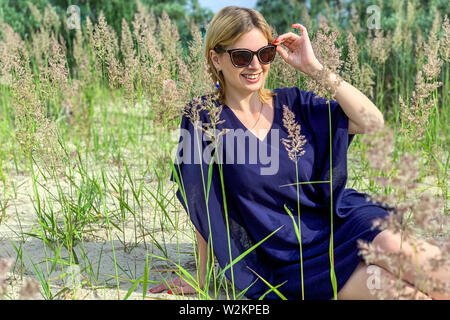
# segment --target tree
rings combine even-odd
[[[275,29],[278,34],[281,34],[290,30],[291,23],[300,22],[301,13],[302,9],[306,7],[306,0],[292,0],[288,1],[278,0],[258,0],[256,5],[256,9],[262,14],[270,25]]]
[[[137,10],[136,0],[110,0],[106,1],[90,0],[0,0],[0,21],[7,23],[24,38],[40,26],[33,18],[27,3],[29,2],[35,6],[42,13],[47,5],[51,5],[60,17],[66,13],[69,6],[74,5],[80,7],[80,15],[81,21],[83,24],[88,16],[95,24],[101,11],[102,11],[109,25],[111,25],[118,35],[121,33],[121,27],[122,19],[125,19],[130,25]],[[153,11],[157,18],[161,16],[164,10],[174,22],[175,21],[178,27],[182,41],[185,42],[189,36],[189,27],[188,25],[191,20],[196,23],[200,24],[210,20],[213,15],[211,10],[201,7],[198,0],[174,0],[170,1],[162,0],[140,0],[141,3]]]
[[[261,12],[271,26],[274,27],[278,34],[281,34],[292,30],[290,27],[292,23],[305,23],[302,19],[303,15],[306,14],[311,17],[312,21],[317,19],[319,13],[325,14],[326,8],[327,6],[331,8],[334,13],[337,9],[341,7],[341,0],[335,0],[332,1],[328,0],[291,0],[287,1],[283,0],[257,0],[256,9]]]

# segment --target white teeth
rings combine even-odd
[[[255,75],[242,75],[245,77],[249,79],[257,79],[259,75],[259,74]]]

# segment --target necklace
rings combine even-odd
[[[262,112],[262,109],[264,105],[264,104],[261,100],[261,105],[259,113],[258,118],[255,123],[249,130],[251,130],[255,127],[259,120]]]

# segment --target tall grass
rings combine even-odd
[[[14,250],[0,254],[0,258],[14,254],[16,258],[11,278],[0,275],[0,285],[29,273],[40,283],[42,297],[48,299],[77,298],[77,289],[59,280],[71,277],[69,266],[78,266],[81,274],[81,288],[97,292],[113,290],[112,297],[120,299],[137,298],[146,299],[148,284],[169,280],[163,273],[177,273],[197,290],[199,299],[243,298],[243,292],[237,292],[233,282],[233,266],[278,230],[274,231],[236,258],[223,271],[209,259],[205,288],[200,288],[191,260],[198,264],[193,227],[175,195],[176,187],[185,188],[181,179],[172,185],[168,179],[171,172],[176,172],[173,162],[180,117],[185,104],[195,97],[212,91],[202,54],[202,36],[198,26],[191,25],[192,40],[187,48],[181,48],[177,26],[165,15],[157,19],[141,4],[132,21],[122,21],[122,34],[116,34],[101,13],[95,23],[87,19],[81,30],[72,30],[74,44],[69,48],[52,26],[59,23],[57,15],[42,15],[42,25],[25,41],[7,25],[2,23],[0,42],[0,229],[9,230],[20,217],[12,211],[20,209],[24,178],[29,180],[31,188],[26,201],[33,204],[34,218],[30,224],[20,227],[11,243]],[[429,32],[418,39],[412,32],[411,18],[400,19],[394,35],[377,30],[367,39],[360,39],[356,30],[330,29],[331,17],[311,21],[311,33],[316,52],[329,68],[370,96],[385,115],[386,122],[392,129],[391,140],[391,153],[383,154],[373,138],[355,137],[349,152],[349,185],[361,191],[376,195],[385,202],[399,207],[405,218],[400,228],[406,237],[412,233],[431,239],[448,238],[448,124],[449,36],[448,17],[435,12],[435,18]],[[312,90],[320,95],[324,86],[310,81],[307,77],[290,69],[277,57],[266,82],[269,88],[293,85]],[[302,266],[300,207],[299,202],[296,214],[290,213],[299,242],[300,262]],[[38,241],[45,252],[45,258],[33,258],[27,243]],[[425,207],[412,204],[410,198],[418,194],[425,204],[441,200],[432,213]],[[331,280],[336,298],[336,279],[333,275],[333,232],[330,236]],[[130,268],[119,258],[132,257],[135,252],[143,258]],[[417,167],[401,168],[409,152],[417,161]],[[282,284],[267,283],[270,289],[283,299]],[[88,254],[92,244],[102,245],[98,257]],[[382,159],[387,159],[398,166],[382,165]],[[422,194],[431,188],[434,194],[428,198]],[[232,276],[230,283],[224,275],[229,268]],[[321,183],[332,183],[332,164],[330,164],[330,180]],[[67,61],[70,49],[75,63]],[[201,191],[208,195],[210,184]],[[425,221],[439,221],[436,226]],[[211,171],[201,173],[207,178]]]

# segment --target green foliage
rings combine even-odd
[[[397,8],[403,3],[402,11],[405,18],[407,12],[407,2],[413,3],[416,9],[416,13],[413,26],[413,31],[420,29],[422,33],[426,33],[430,30],[433,20],[433,14],[434,7],[443,16],[450,13],[450,8],[447,0],[407,1],[396,0],[392,1],[380,0],[376,1],[370,0],[344,1],[314,0],[316,1],[296,0],[258,0],[255,8],[261,12],[271,26],[280,34],[286,32],[291,31],[290,24],[297,22],[303,23],[302,16],[306,7],[306,9],[313,22],[313,28],[317,27],[318,17],[321,14],[332,20],[338,26],[344,28],[350,28],[350,21],[352,18],[352,5],[355,9],[357,20],[361,26],[361,37],[367,37],[368,34],[367,21],[372,12],[366,12],[371,5],[376,5],[381,9],[380,16],[381,29],[394,32],[399,19]]]
[[[35,29],[39,26],[35,20],[33,19],[26,0],[2,0],[0,3],[0,20],[8,24],[25,39],[29,37],[30,31]],[[34,4],[38,7],[43,9],[46,6],[47,2],[46,0],[31,0],[30,2]]]
[[[39,23],[34,19],[27,2],[32,3],[42,14],[47,5],[52,6],[57,13],[61,21],[63,16],[67,15],[67,8],[72,5],[77,5],[80,9],[80,13],[81,23],[85,23],[87,16],[94,23],[96,22],[101,10],[110,26],[120,35],[122,18],[129,22],[133,20],[134,15],[137,11],[137,6],[136,1],[118,0],[103,1],[91,0],[80,0],[76,1],[68,0],[0,0],[0,19],[7,23],[18,33],[25,39],[36,30],[40,27]],[[203,8],[199,5],[198,0],[178,0],[174,1],[154,0],[139,0],[143,5],[151,9],[158,18],[164,10],[172,20],[176,22],[179,29],[180,35],[183,43],[189,40],[189,22],[192,21],[199,24],[211,19],[213,14],[211,10]],[[70,42],[69,35],[63,33],[64,30],[62,25],[58,31],[62,33],[65,39]]]
[[[257,3],[256,8],[265,18],[268,22],[276,31],[279,34],[286,32],[290,29],[290,25],[295,22],[299,22],[299,18],[301,15],[301,10],[302,6],[299,4],[304,4],[305,0],[285,1],[259,0]]]
[[[180,270],[179,274],[199,292],[199,298],[209,299],[210,279],[214,282],[215,298],[228,270],[275,233],[278,229],[233,260],[217,274],[214,263],[209,263],[205,288],[201,289],[181,258],[186,252],[185,244],[187,223],[168,180],[168,168],[176,169],[170,158],[178,140],[171,136],[172,115],[186,98],[203,90],[201,63],[192,57],[201,56],[201,38],[198,32],[191,36],[188,27],[191,21],[203,27],[212,16],[211,11],[200,7],[198,0],[163,1],[159,0],[139,0],[159,18],[164,11],[176,23],[183,43],[194,38],[188,59],[172,59],[182,56],[178,41],[174,41],[164,24],[145,41],[138,43],[136,38],[124,43],[135,43],[134,51],[118,51],[108,58],[109,65],[117,68],[102,74],[95,71],[96,61],[105,62],[104,57],[99,58],[86,37],[86,17],[96,24],[101,10],[120,39],[123,19],[130,24],[138,7],[134,1],[54,0],[28,0],[42,13],[50,4],[62,20],[50,28],[66,40],[67,52],[62,65],[40,62],[35,58],[46,54],[30,51],[30,64],[34,72],[28,79],[34,85],[27,87],[17,80],[11,85],[0,80],[0,224],[11,224],[18,197],[23,182],[17,184],[18,177],[31,177],[33,192],[29,202],[33,203],[36,225],[30,230],[20,229],[19,237],[32,236],[53,252],[44,259],[52,265],[48,275],[40,262],[29,260],[28,271],[23,263],[23,243],[14,244],[22,270],[35,273],[41,284],[43,298],[56,299],[66,288],[55,294],[53,290],[54,265],[85,265],[80,270],[95,291],[102,283],[99,274],[111,273],[111,267],[102,260],[103,246],[97,260],[85,243],[100,240],[109,241],[111,250],[104,254],[114,262],[113,284],[120,299],[119,288],[124,280],[131,284],[123,298],[128,299],[142,284],[142,298],[146,298],[147,284],[159,279],[162,266],[154,265],[148,257],[171,263]],[[439,12],[441,20],[448,11],[445,1],[337,1],[261,1],[257,2],[260,10],[279,34],[289,30],[292,22],[307,23],[307,13],[311,18],[310,37],[317,41],[318,13],[326,15],[331,30],[340,30],[336,45],[342,52],[341,60],[348,62],[362,73],[363,66],[370,67],[375,100],[378,107],[391,113],[386,122],[400,129],[409,121],[405,116],[399,121],[399,96],[409,102],[416,82],[415,76],[427,59],[417,40],[419,31],[427,43],[435,12]],[[417,106],[429,104],[433,109],[426,126],[426,138],[413,144],[406,134],[396,134],[394,160],[405,150],[412,149],[421,161],[420,173],[422,177],[436,176],[437,182],[425,183],[440,192],[444,200],[448,194],[448,117],[449,65],[447,59],[437,79],[427,80],[425,87],[438,80],[444,84]],[[29,128],[13,120],[23,111],[27,117],[38,113],[26,108],[35,96],[48,112],[37,120],[56,118],[62,150],[61,165],[69,173],[53,174],[54,181],[44,177],[51,168],[42,155],[35,153],[39,162],[27,161],[20,153],[20,132]],[[26,48],[33,49],[31,37],[50,34],[34,16],[26,0],[0,0],[0,20],[9,24],[26,39]],[[350,168],[352,187],[373,193],[387,192],[372,176],[375,171],[367,167],[370,153],[358,135],[349,150],[357,148],[353,160],[361,155],[361,161]],[[381,40],[388,39],[387,46],[374,46],[367,29],[367,7],[374,4],[381,6],[381,29],[393,33],[399,25],[401,29],[398,47],[384,34]],[[272,88],[295,85],[305,89],[308,78],[292,71],[278,56],[272,67],[267,87]],[[74,30],[67,30],[62,19],[71,3],[79,6],[84,39],[74,46]],[[136,249],[154,250],[161,255],[147,253],[145,262],[137,260],[134,266],[135,274],[118,259],[120,247],[127,254]],[[48,75],[62,75],[63,64],[69,71],[76,70],[65,88],[48,80]],[[48,130],[35,131],[30,124],[30,134],[45,142],[44,147],[51,148],[51,135],[44,135]],[[270,288],[261,298],[272,292],[284,298],[278,290],[284,283],[270,283],[257,275]],[[107,86],[115,71],[125,85],[118,88]],[[406,24],[407,10],[412,2],[416,9],[414,18]],[[290,211],[285,207],[292,220],[297,237],[301,240],[301,229]],[[356,39],[353,48],[346,37],[345,29],[351,29]],[[49,46],[42,50],[50,57],[58,57]],[[358,59],[351,61],[351,49],[358,48]],[[329,276],[336,294],[336,275],[332,272]],[[382,50],[388,51],[385,63],[378,60]],[[334,264],[332,236],[330,242],[330,264]],[[183,182],[174,173],[179,189],[184,190]],[[232,298],[237,300],[245,291],[236,293],[233,287]],[[169,247],[176,246],[178,257]],[[204,173],[210,180],[212,170]],[[0,55],[0,60],[13,54]],[[228,283],[223,282],[228,296]],[[219,172],[223,188],[223,172]],[[410,133],[415,127],[407,126]],[[77,56],[71,53],[78,48]],[[358,79],[355,84],[366,82]]]

